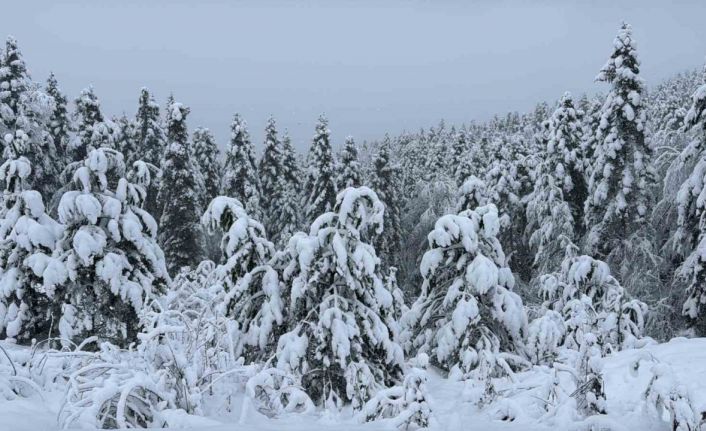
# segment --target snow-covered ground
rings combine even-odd
[[[626,350],[605,358],[604,371],[608,409],[608,415],[593,417],[585,422],[567,422],[559,415],[549,418],[540,419],[544,413],[541,405],[544,401],[534,393],[546,383],[549,369],[537,369],[519,374],[515,383],[507,386],[507,391],[500,390],[499,400],[480,411],[468,402],[464,402],[464,383],[451,381],[431,372],[429,386],[436,423],[429,429],[436,430],[464,430],[468,431],[519,430],[529,431],[542,430],[584,429],[592,423],[605,425],[605,429],[624,430],[667,431],[671,429],[667,418],[660,420],[655,412],[646,405],[643,395],[653,375],[651,369],[657,364],[671,370],[671,379],[678,385],[684,385],[697,411],[706,411],[706,338],[692,339],[678,338],[666,343],[653,345],[637,350]],[[180,412],[171,412],[170,421],[180,429],[219,431],[234,430],[308,431],[323,430],[394,430],[393,424],[382,421],[361,424],[346,410],[338,416],[321,412],[313,414],[294,414],[274,419],[268,418],[251,409],[243,408],[244,397],[234,401],[231,412],[208,418],[187,415]],[[59,385],[55,388],[10,401],[0,400],[0,431],[30,431],[58,429],[56,418],[64,396]],[[21,348],[0,342],[11,355],[22,354]],[[514,421],[499,420],[509,412]],[[639,359],[641,364],[636,371],[634,366]]]

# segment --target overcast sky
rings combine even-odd
[[[414,1],[410,0],[348,1],[147,1],[40,1],[23,0],[4,3],[0,17],[0,30],[16,36],[34,79],[43,82],[52,70],[71,100],[86,86],[92,83],[106,114],[135,113],[140,86],[151,88],[162,106],[169,92],[192,109],[188,127],[205,126],[213,130],[222,146],[227,141],[230,119],[238,111],[247,119],[255,143],[260,149],[266,117],[274,114],[280,129],[288,128],[298,148],[305,149],[312,136],[317,115],[324,111],[329,118],[335,146],[349,133],[361,141],[433,125],[443,118],[453,125],[513,110],[528,111],[540,100],[556,100],[566,89],[577,94],[605,89],[592,80],[611,52],[612,41],[623,18],[633,25],[644,76],[650,85],[681,70],[700,67],[706,55],[706,1]]]

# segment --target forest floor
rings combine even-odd
[[[540,368],[518,374],[516,380],[499,389],[499,395],[495,402],[481,410],[464,401],[464,383],[449,380],[431,372],[428,386],[435,418],[430,430],[499,431],[582,430],[594,425],[596,429],[656,431],[667,431],[671,429],[668,418],[662,418],[644,402],[644,393],[652,376],[651,367],[658,363],[672,369],[671,378],[686,388],[697,411],[706,411],[706,338],[689,339],[679,338],[666,343],[651,345],[641,349],[624,351],[608,356],[604,363],[605,390],[607,397],[607,415],[593,416],[588,420],[580,421],[558,413],[548,418],[543,405],[547,399],[540,394],[551,375],[550,369]],[[176,429],[219,431],[246,430],[250,431],[385,430],[395,429],[391,422],[381,421],[360,424],[348,411],[335,415],[323,412],[312,414],[293,414],[275,419],[270,419],[251,409],[242,409],[243,398],[234,400],[230,413],[222,413],[208,418],[188,415],[180,411],[172,411],[170,421]],[[58,429],[57,414],[62,404],[63,392],[57,389],[9,401],[0,398],[0,431],[41,431]],[[0,342],[8,351],[21,348]],[[502,421],[500,417],[514,417],[513,421]],[[635,369],[634,364],[640,359],[640,367]]]

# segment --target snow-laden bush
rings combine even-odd
[[[287,264],[282,273],[288,289],[285,296],[289,305],[290,330],[279,338],[275,361],[278,368],[299,377],[303,387],[316,405],[352,403],[354,408],[359,408],[379,390],[396,382],[402,372],[403,352],[394,339],[394,332],[386,323],[388,315],[392,313],[393,296],[386,288],[380,270],[380,262],[370,241],[373,234],[381,231],[384,207],[373,191],[365,187],[347,189],[338,194],[334,211],[319,216],[313,224],[309,235],[300,232],[291,237],[287,250]]]
[[[579,348],[579,357],[576,366],[576,389],[571,395],[576,398],[579,411],[585,416],[589,416],[593,414],[606,414],[606,398],[602,373],[602,354],[601,347],[598,343],[598,339],[593,333],[583,334]]]
[[[306,413],[314,410],[314,404],[296,379],[291,375],[280,369],[274,368],[266,368],[249,379],[246,385],[246,395],[257,411],[269,417],[275,417],[284,413]]]
[[[651,364],[650,371],[652,376],[643,395],[647,412],[663,420],[666,412],[669,417],[672,431],[696,431],[700,429],[700,415],[693,402],[687,387],[676,378],[675,374],[669,365],[658,361],[653,357],[649,357]],[[641,356],[633,363],[631,372],[635,373],[639,370],[641,362],[646,356]]]
[[[449,371],[455,378],[471,378],[483,386],[483,392],[489,395],[492,390],[491,377],[512,375],[512,369],[524,362],[516,353],[522,352],[527,329],[527,317],[520,297],[512,291],[515,279],[505,263],[505,256],[496,236],[500,226],[497,210],[492,204],[458,214],[441,217],[428,237],[429,249],[422,260],[421,271],[424,278],[421,295],[404,318],[405,334],[402,338],[409,353],[426,352],[437,366]]]
[[[427,428],[432,421],[432,410],[430,405],[427,384],[427,374],[426,370],[429,360],[426,354],[422,353],[412,360],[401,385],[381,390],[363,406],[358,415],[359,421],[364,422],[383,419],[389,419],[397,428],[406,430],[413,426],[420,428]]]
[[[635,299],[630,299],[624,289],[612,275],[607,263],[585,255],[577,256],[574,244],[568,244],[566,251],[566,256],[558,272],[544,275],[539,278],[539,289],[544,309],[561,314],[565,325],[565,334],[560,344],[578,351],[583,335],[587,333],[595,334],[604,353],[638,345],[643,335],[647,305]],[[536,323],[533,328],[540,329],[541,323]],[[545,336],[533,333],[532,337]]]
[[[218,228],[225,232],[221,242],[221,249],[226,261],[215,269],[213,282],[222,289],[218,300],[222,308],[221,313],[233,319],[235,325],[235,352],[237,356],[243,355],[247,362],[268,359],[274,351],[276,330],[283,325],[283,305],[279,275],[274,268],[275,249],[273,243],[267,240],[265,230],[262,224],[248,216],[241,203],[236,199],[220,196],[212,201],[202,218],[202,222],[212,232]]]
[[[552,364],[558,355],[558,350],[565,337],[566,327],[563,317],[560,313],[552,310],[547,310],[544,314],[531,322],[529,326],[526,345],[530,360],[535,364]]]
[[[67,392],[58,417],[60,427],[64,429],[79,427],[108,429],[119,428],[137,428],[158,427],[162,425],[158,413],[165,408],[173,406],[173,400],[161,385],[157,377],[145,370],[140,361],[133,353],[121,355],[116,347],[105,343],[101,347],[101,358],[73,373],[69,378]]]
[[[0,345],[0,400],[11,400],[38,394],[42,398],[42,387],[33,380],[30,368],[15,356],[12,351],[9,351]]]
[[[243,389],[247,379],[253,371],[252,367],[244,367],[237,351],[237,324],[222,312],[222,291],[216,281],[215,266],[211,261],[204,261],[195,269],[190,271],[184,270],[175,277],[172,289],[163,297],[152,302],[143,319],[143,332],[137,335],[140,343],[137,349],[151,375],[157,376],[164,388],[171,396],[176,407],[193,414],[204,414],[208,404],[208,411],[216,411],[222,408],[229,409],[232,396]]]
[[[90,427],[160,427],[169,425],[168,418],[161,415],[164,409],[179,409],[189,414],[207,414],[230,409],[233,395],[244,390],[246,382],[256,372],[256,367],[245,367],[235,352],[236,324],[221,312],[222,291],[214,281],[215,263],[206,260],[193,270],[183,270],[174,279],[172,287],[165,296],[152,300],[142,314],[141,322],[142,330],[138,335],[139,344],[135,350],[124,351],[106,343],[102,345],[100,354],[92,361],[71,375],[64,405],[60,414],[60,424],[65,427],[85,426]]]

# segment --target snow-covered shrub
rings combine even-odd
[[[224,309],[220,312],[236,322],[235,354],[244,356],[247,362],[269,358],[274,351],[276,330],[283,324],[283,306],[279,276],[273,265],[275,251],[273,243],[267,240],[263,225],[249,217],[239,200],[219,195],[212,201],[202,218],[202,223],[207,226],[212,233],[217,227],[225,232],[221,242],[221,249],[227,261],[215,269],[215,282],[221,287],[222,293],[218,299]]]
[[[145,371],[143,367],[130,361],[129,357],[118,358],[115,347],[105,344],[101,347],[104,358],[88,365],[73,373],[69,379],[67,392],[58,416],[59,424],[63,429],[79,427],[108,429],[119,428],[138,428],[161,427],[159,412],[165,408],[173,406],[173,399],[164,391],[155,375]]]
[[[583,335],[580,341],[578,362],[576,366],[577,387],[572,396],[576,398],[579,411],[585,416],[589,416],[595,414],[606,414],[606,398],[602,373],[602,354],[601,347],[598,343],[598,339],[593,333],[588,333]]]
[[[91,335],[97,335],[102,339],[125,345],[135,340],[139,327],[139,314],[147,301],[164,290],[169,278],[166,270],[164,255],[156,241],[157,223],[141,206],[145,198],[145,187],[149,182],[149,171],[144,163],[136,163],[128,179],[120,178],[114,191],[108,188],[108,176],[122,177],[124,170],[121,153],[104,148],[92,150],[73,176],[73,189],[64,193],[59,204],[59,218],[66,228],[53,255],[60,263],[50,278],[44,277],[44,286],[62,284],[66,293],[59,327],[62,338],[80,340]]]
[[[4,334],[6,338],[27,342],[37,337],[51,336],[50,330],[56,330],[60,309],[54,300],[56,285],[45,285],[43,281],[45,274],[51,279],[56,263],[51,256],[62,230],[61,226],[47,214],[41,195],[37,191],[24,189],[31,172],[29,161],[23,157],[8,160],[0,166],[0,176],[6,186],[3,196],[0,224],[0,335]]]
[[[571,244],[567,246],[566,256],[558,272],[544,275],[539,278],[539,289],[544,309],[562,314],[565,326],[565,334],[561,345],[578,350],[584,333],[594,333],[604,353],[614,350],[634,346],[637,340],[643,337],[645,317],[647,305],[635,299],[630,299],[620,284],[611,274],[610,269],[606,263],[585,255],[575,256],[575,245]]]
[[[392,385],[401,375],[403,356],[402,350],[393,339],[393,333],[386,323],[386,315],[391,312],[393,297],[385,287],[380,270],[380,263],[370,238],[382,229],[384,207],[372,190],[362,187],[347,189],[338,194],[334,210],[318,217],[313,224],[309,235],[297,233],[290,240],[287,251],[287,264],[282,273],[288,288],[285,296],[289,302],[290,330],[279,338],[276,356],[276,367],[301,378],[302,385],[315,404],[350,402],[358,409],[381,388]]]
[[[558,312],[551,310],[547,310],[544,314],[531,322],[529,326],[528,335],[526,344],[528,353],[533,364],[552,364],[558,353],[559,348],[564,339],[566,328],[563,316]]]
[[[413,425],[419,428],[425,428],[429,426],[432,414],[432,410],[428,403],[428,396],[426,387],[427,377],[425,371],[417,368],[411,368],[406,374],[402,385],[389,388],[377,392],[362,408],[359,416],[363,422],[391,418],[391,421],[397,428],[407,430]]]
[[[254,367],[244,367],[237,351],[237,324],[224,314],[222,303],[223,293],[217,281],[215,265],[210,261],[204,261],[196,269],[189,271],[184,270],[175,277],[172,289],[164,296],[151,303],[143,318],[143,332],[137,335],[141,343],[137,349],[150,373],[158,377],[166,392],[171,394],[175,406],[189,413],[205,413],[207,404],[210,412],[224,407],[229,410],[231,396],[243,388]]]
[[[499,223],[497,210],[493,204],[456,214],[440,217],[429,237],[429,249],[422,260],[421,271],[424,278],[422,293],[405,318],[406,346],[409,352],[426,352],[437,366],[449,371],[456,377],[474,379],[484,386],[483,393],[493,391],[490,386],[484,387],[490,378],[512,374],[512,368],[524,362],[514,353],[522,351],[527,329],[527,317],[520,297],[512,291],[514,280],[512,273],[505,263],[505,256],[497,238]]]
[[[0,400],[12,400],[17,398],[29,396],[37,394],[42,397],[42,389],[32,378],[31,370],[26,365],[22,359],[27,358],[18,358],[13,351],[9,351],[0,345]]]
[[[429,404],[429,397],[427,387],[427,370],[429,359],[425,353],[421,353],[411,360],[402,385],[395,386],[380,391],[364,405],[358,415],[360,422],[384,419],[388,419],[398,428],[408,430],[412,424],[419,428],[425,428],[429,426],[432,420],[432,410]]]
[[[294,412],[305,413],[313,411],[314,407],[313,403],[298,381],[291,375],[280,369],[274,368],[268,368],[259,372],[249,379],[246,385],[246,394],[250,401],[259,412],[269,417],[275,417],[281,414]]]
[[[664,412],[668,413],[672,431],[696,431],[700,429],[700,418],[686,386],[678,381],[670,366],[664,363],[657,362],[652,357],[653,364],[650,369],[652,376],[643,395],[648,411],[660,419],[664,419]],[[641,357],[633,366],[633,373],[639,369]]]

